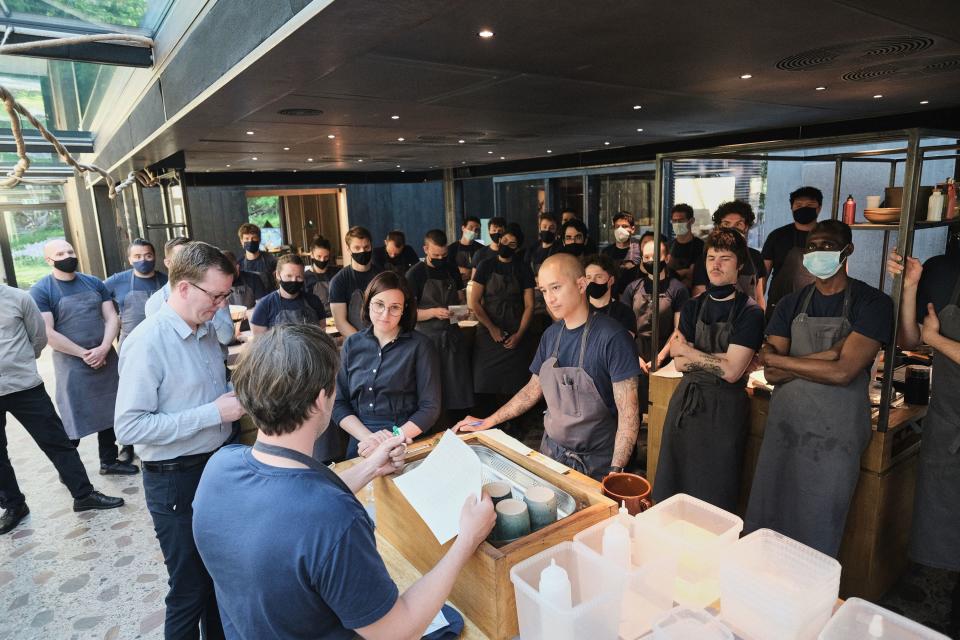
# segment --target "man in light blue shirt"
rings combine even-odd
[[[182,246],[173,257],[169,274],[170,296],[160,309],[140,323],[125,340],[120,359],[120,382],[116,401],[115,426],[121,444],[134,444],[143,463],[144,493],[169,574],[170,589],[166,598],[165,638],[195,638],[199,627],[207,638],[223,638],[212,582],[199,556],[192,535],[192,501],[207,459],[230,438],[232,423],[245,413],[233,393],[229,391],[219,342],[210,321],[218,310],[226,306],[234,275],[233,266],[217,248],[202,242],[191,242]]]

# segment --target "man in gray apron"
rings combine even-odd
[[[807,270],[816,277],[816,282],[781,299],[767,329],[767,340],[759,353],[767,381],[775,386],[746,514],[746,529],[771,528],[833,557],[838,553],[852,496],[859,477],[861,456],[871,437],[870,375],[874,359],[882,345],[890,339],[893,307],[889,296],[847,275],[845,263],[854,250],[850,226],[830,220],[819,223],[810,233],[803,261]]]
[[[558,320],[544,333],[535,357],[529,368],[531,375],[527,384],[510,400],[485,420],[468,416],[454,427],[460,431],[475,431],[488,429],[520,415],[532,408],[543,397],[547,404],[540,452],[578,471],[599,480],[611,471],[622,471],[630,462],[640,425],[637,394],[637,377],[640,373],[633,341],[620,324],[609,316],[590,313],[584,268],[577,258],[563,252],[547,258],[537,275],[549,309]]]
[[[257,301],[267,295],[263,280],[257,273],[241,270],[234,253],[230,250],[221,252],[234,266],[235,272],[233,284],[231,288],[231,294],[228,300],[229,305],[240,305],[246,307],[248,311],[252,313]]]
[[[816,226],[823,200],[823,193],[817,188],[806,186],[798,189],[790,194],[790,202],[794,222],[774,230],[767,237],[761,251],[767,273],[771,274],[769,290],[766,297],[766,316],[768,320],[772,317],[774,308],[781,298],[789,294],[813,283],[815,278],[804,266],[803,261],[808,233]]]
[[[372,263],[372,238],[370,232],[363,227],[354,226],[346,234],[344,240],[350,254],[350,263],[334,276],[330,283],[330,308],[338,331],[344,339],[367,326],[362,320],[363,298],[367,285],[382,269]]]
[[[728,511],[735,511],[739,492],[743,454],[748,428],[749,402],[745,387],[747,370],[762,341],[763,313],[753,300],[734,288],[741,266],[749,260],[745,238],[735,231],[715,228],[706,240],[706,260],[711,286],[704,294],[686,303],[681,313],[679,329],[670,346],[670,353],[683,378],[670,399],[665,419],[653,495],[658,502],[678,493],[689,494]]]
[[[934,348],[930,405],[924,419],[909,556],[919,564],[955,572],[960,571],[960,400],[957,393],[960,388],[960,261],[957,256],[943,255],[931,258],[922,267],[916,258],[908,257],[905,268],[900,257],[893,251],[887,265],[892,276],[904,274],[898,343],[901,348],[913,349],[922,342]],[[951,625],[960,632],[960,579],[955,588]]]
[[[459,326],[450,321],[449,306],[461,304],[461,292],[463,285],[455,266],[448,262],[447,238],[441,229],[427,231],[424,241],[425,261],[414,265],[407,273],[406,277],[417,299],[417,330],[430,338],[437,348],[440,358],[443,411],[458,412],[460,416],[474,406],[474,399],[471,356]]]
[[[335,263],[330,243],[327,239],[317,235],[313,241],[310,251],[310,258],[305,269],[305,288],[320,299],[323,304],[326,317],[333,317],[330,309],[329,292],[330,281],[339,272],[339,268]]]
[[[167,283],[167,275],[156,270],[155,247],[148,241],[137,237],[128,248],[128,261],[132,268],[115,274],[105,280],[104,284],[119,309],[121,327],[119,339],[119,345],[145,317],[145,304],[152,294]]]
[[[303,290],[304,286],[304,265],[302,259],[297,254],[288,254],[280,257],[277,263],[276,278],[279,288],[259,301],[250,319],[252,335],[261,335],[274,326],[281,324],[313,324],[325,327],[325,317],[322,302],[315,296]]]
[[[44,319],[49,344],[53,349],[54,369],[57,383],[55,397],[67,437],[78,447],[81,437],[97,432],[101,474],[133,475],[139,472],[138,467],[119,461],[115,434],[113,428],[113,413],[118,381],[117,356],[112,344],[117,335],[120,323],[113,301],[103,283],[95,277],[76,272],[78,261],[73,247],[63,239],[49,241],[44,248],[45,261],[52,267],[52,272],[34,284],[30,291]]]

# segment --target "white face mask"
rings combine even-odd
[[[673,222],[671,223],[673,231],[675,236],[682,236],[686,234],[690,229],[688,222],[684,221],[685,222]]]
[[[614,229],[614,237],[616,241],[622,243],[627,241],[631,236],[629,229],[622,227],[618,227]]]
[[[463,232],[463,237],[468,241],[472,241],[476,239],[476,237],[477,233],[475,231],[471,230],[468,229]]]
[[[838,272],[847,258],[841,259],[842,250],[840,251],[814,251],[803,256],[803,265],[814,277],[821,279],[828,279]]]

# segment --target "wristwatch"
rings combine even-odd
[[[623,473],[625,468],[622,466],[610,466],[608,474],[609,473]]]

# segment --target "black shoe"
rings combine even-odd
[[[132,464],[135,456],[134,449],[133,445],[125,445],[121,447],[120,452],[118,457],[118,461],[127,464]]]
[[[117,461],[113,463],[101,463],[100,468],[100,475],[136,475],[140,470],[138,466],[131,464]]]
[[[0,535],[5,534],[13,530],[30,512],[25,503],[19,506],[7,509],[2,517],[0,517]]]
[[[113,497],[107,496],[97,491],[93,491],[88,496],[74,500],[73,510],[76,512],[91,510],[103,510],[117,508],[124,504],[124,499],[117,497]]]

